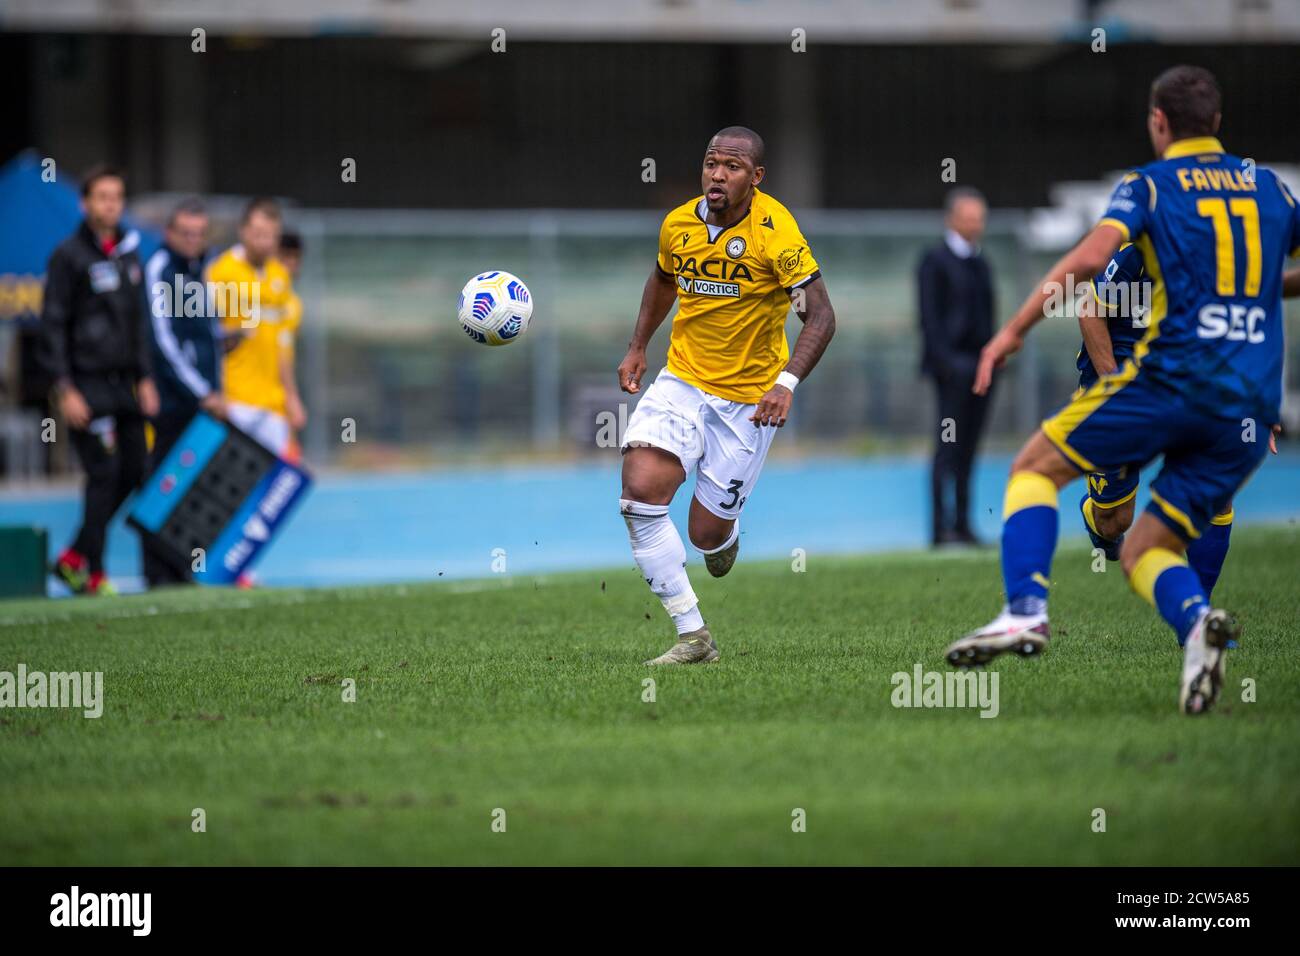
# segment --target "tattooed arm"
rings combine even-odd
[[[789,293],[794,308],[804,325],[796,341],[793,353],[784,371],[803,381],[817,364],[834,334],[835,328],[835,316],[824,281],[819,277]],[[771,425],[782,427],[787,420],[793,397],[793,391],[778,382],[762,397],[751,420],[757,425]]]

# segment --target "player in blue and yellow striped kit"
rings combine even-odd
[[[1199,714],[1212,707],[1222,685],[1226,647],[1238,634],[1238,624],[1225,610],[1211,607],[1184,554],[1263,460],[1269,430],[1280,421],[1283,353],[1282,294],[1285,257],[1300,253],[1300,212],[1292,195],[1274,173],[1225,152],[1218,140],[1221,94],[1210,72],[1183,65],[1160,74],[1151,89],[1147,127],[1158,159],[1122,178],[1100,223],[1051,270],[1014,317],[984,348],[974,388],[987,389],[994,369],[1023,345],[1023,337],[1075,276],[1094,276],[1127,241],[1137,246],[1152,284],[1150,322],[1132,354],[1114,374],[1104,375],[1042,424],[1014,461],[1005,497],[1002,559],[1007,605],[996,620],[949,646],[947,659],[955,665],[980,664],[1007,650],[1028,656],[1043,650],[1049,637],[1047,602],[1050,568],[1058,531],[1057,492],[1082,473],[1141,467],[1163,453],[1163,466],[1151,486],[1151,503],[1128,533],[1120,562],[1134,590],[1154,604],[1185,646],[1179,701],[1183,713]]]
[[[1076,397],[1092,387],[1103,374],[1115,374],[1123,362],[1131,357],[1149,322],[1151,284],[1145,273],[1140,250],[1132,243],[1125,243],[1110,261],[1105,270],[1091,281],[1091,297],[1080,302],[1079,325],[1083,340],[1078,353],[1079,387]],[[1095,546],[1103,550],[1108,560],[1118,561],[1123,534],[1131,524],[1140,474],[1137,468],[1121,467],[1111,471],[1086,474],[1087,492],[1080,503],[1085,526]]]
[[[1146,272],[1139,247],[1125,242],[1103,272],[1091,281],[1091,295],[1082,301],[1078,319],[1083,341],[1078,352],[1079,395],[1095,384],[1102,374],[1114,374],[1125,360],[1131,358],[1150,321],[1152,283]],[[1140,470],[1126,466],[1107,472],[1087,474],[1087,492],[1079,502],[1085,528],[1094,546],[1102,550],[1109,561],[1118,561],[1124,535],[1133,522]],[[1188,545],[1187,559],[1203,586],[1206,599],[1210,599],[1228,551],[1234,513],[1231,504],[1214,516],[1202,535]],[[1270,435],[1270,449],[1276,450]]]

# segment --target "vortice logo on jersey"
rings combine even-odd
[[[1202,307],[1198,315],[1199,323],[1197,334],[1202,339],[1223,338],[1229,341],[1246,341],[1252,344],[1265,342],[1265,333],[1259,326],[1267,317],[1264,308],[1257,306],[1249,307],[1237,304],[1226,305],[1213,302]]]
[[[705,279],[689,279],[682,275],[678,275],[678,285],[684,292],[707,296],[739,298],[741,293],[739,283],[729,282],[723,282]]]
[[[726,247],[727,255],[734,259],[739,259],[744,253],[746,249],[746,243],[743,237],[735,237],[727,242]]]

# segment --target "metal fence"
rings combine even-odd
[[[296,210],[287,219],[303,235],[307,251],[298,285],[306,307],[299,353],[299,377],[310,414],[303,447],[312,466],[371,467],[512,456],[573,458],[595,450],[603,413],[624,422],[634,399],[618,391],[615,372],[630,336],[645,279],[653,268],[660,216],[652,213],[531,210],[481,212]],[[941,219],[933,212],[820,211],[800,214],[800,223],[820,264],[837,314],[837,336],[798,399],[780,446],[781,454],[826,447],[856,453],[923,444],[934,426],[933,395],[918,371],[920,348],[914,277],[922,251],[942,235]],[[999,381],[989,427],[990,445],[1016,442],[1073,391],[1079,335],[1073,317],[1045,321]],[[489,349],[463,335],[455,316],[459,290],[469,277],[489,269],[507,269],[527,281],[536,305],[529,333],[510,346]],[[1056,255],[1030,242],[1029,215],[995,210],[983,246],[995,274],[997,322],[1003,322]],[[647,354],[652,372],[663,365],[671,318],[657,334]],[[1297,310],[1288,318],[1289,355],[1297,353]],[[800,326],[793,313],[786,323],[791,344]],[[7,432],[6,447],[22,436]]]
[[[625,352],[645,279],[653,267],[660,219],[655,214],[550,211],[464,212],[297,211],[290,220],[303,234],[308,249],[300,283],[306,306],[300,373],[312,416],[305,447],[317,463],[367,462],[386,457],[425,459],[481,451],[574,454],[594,447],[598,415],[629,399],[617,390],[614,370]],[[837,335],[806,389],[801,389],[785,447],[794,442],[844,443],[857,447],[921,438],[932,428],[932,397],[918,370],[920,348],[915,306],[915,270],[923,249],[942,233],[935,213],[826,212],[801,214],[801,224],[824,273],[838,320]],[[1020,435],[1071,391],[1079,336],[1072,318],[1047,323],[999,387],[991,426],[993,435]],[[462,334],[454,316],[458,293],[468,277],[488,269],[506,269],[522,277],[532,288],[536,309],[528,334],[504,349],[477,345]],[[996,279],[998,316],[1007,316],[1052,256],[1029,250],[1020,239],[1025,217],[1018,213],[994,213],[984,245]],[[662,364],[669,335],[666,322],[648,352],[652,370]],[[355,443],[340,440],[347,419],[355,423]],[[786,331],[792,343],[800,324],[791,314]]]

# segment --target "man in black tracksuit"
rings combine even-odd
[[[209,219],[203,204],[195,198],[180,202],[168,219],[164,244],[145,264],[146,287],[149,295],[152,359],[161,407],[154,423],[155,439],[150,461],[151,473],[161,463],[199,409],[219,418],[225,417],[225,404],[219,389],[219,359],[214,304],[203,287]],[[143,571],[149,587],[192,581],[191,563],[179,563],[147,536],[142,536]]]
[[[920,263],[918,274],[918,301],[923,342],[922,371],[934,379],[938,409],[935,452],[932,469],[932,541],[935,546],[947,544],[978,544],[969,521],[969,489],[975,454],[985,421],[989,397],[973,395],[972,388],[980,352],[993,333],[994,296],[990,269],[979,248],[988,209],[978,190],[956,187],[947,195],[944,241],[929,250]]]
[[[41,319],[40,359],[55,388],[65,428],[86,472],[83,519],[76,537],[55,563],[55,573],[77,593],[114,594],[102,568],[106,529],[115,512],[143,477],[146,460],[145,419],[158,413],[158,397],[151,378],[150,344],[146,324],[143,270],[136,251],[140,235],[122,230],[120,222],[125,205],[125,182],[121,172],[99,167],[87,175],[81,188],[84,220],[75,233],[56,248],[48,264]]]

